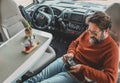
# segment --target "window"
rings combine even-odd
[[[19,5],[21,5],[25,7],[33,3],[33,0],[13,0]]]

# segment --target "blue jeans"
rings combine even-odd
[[[58,59],[54,61],[54,62],[49,65],[43,70],[38,74],[37,75],[30,78],[24,82],[22,83],[78,83],[78,82],[74,77],[69,74],[71,73],[68,73],[65,67],[65,63],[63,62],[62,58],[58,58]]]

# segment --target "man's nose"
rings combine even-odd
[[[93,35],[89,30],[89,33],[90,37],[94,37],[94,33]]]

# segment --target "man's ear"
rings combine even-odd
[[[105,29],[103,34],[107,37],[109,35],[110,29],[108,28],[109,29]]]
[[[105,33],[109,33],[110,29],[108,27],[105,31]]]

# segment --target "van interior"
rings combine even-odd
[[[86,17],[87,17],[95,12],[99,10],[100,11],[106,12],[111,17],[112,21],[111,35],[118,45],[120,45],[120,4],[120,0],[25,0],[0,0],[0,51],[0,55],[1,59],[0,60],[0,64],[2,68],[0,68],[0,74],[2,74],[2,72],[4,72],[3,74],[7,73],[6,71],[12,72],[8,75],[2,76],[0,75],[0,82],[7,83],[21,83],[21,82],[38,73],[44,68],[56,59],[60,57],[64,54],[65,54],[70,43],[74,40],[86,30],[88,25],[85,22]],[[23,24],[27,21],[28,22],[37,36],[36,37],[40,34],[41,38],[38,37],[40,43],[36,49],[25,55],[24,53],[23,55],[19,52],[20,50],[19,46],[23,47],[20,42],[17,41],[24,35],[25,24]],[[18,63],[20,58],[24,59],[24,61],[20,60],[22,63],[17,66],[16,67],[14,71],[9,71],[13,69],[14,69],[14,65],[18,64],[14,64],[14,63],[17,59]],[[14,52],[18,53],[19,55],[19,59],[14,58],[10,58],[10,56],[13,57]],[[117,83],[120,83],[120,64],[119,67],[119,74]],[[9,64],[7,64],[11,62],[7,62],[11,60],[13,59],[13,63]],[[9,69],[10,67],[7,66],[13,65],[12,69]],[[38,55],[39,58],[35,58],[35,55]],[[8,70],[4,71],[3,71],[4,69],[5,68]],[[29,62],[30,60],[31,64],[29,66]],[[120,50],[120,46],[119,47],[119,52]],[[120,62],[120,57],[119,60]]]

